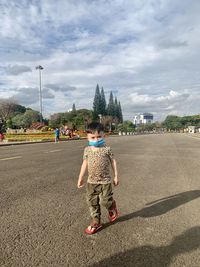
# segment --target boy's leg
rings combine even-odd
[[[87,183],[87,202],[89,206],[90,212],[92,218],[94,223],[99,224],[101,223],[101,212],[99,200],[99,195],[101,192],[101,190],[100,185],[96,184],[91,184]]]
[[[112,187],[111,183],[107,184],[103,184],[100,186],[102,186],[101,197],[100,195],[102,207],[103,205],[105,208],[109,210],[112,207],[113,203],[113,196]]]
[[[116,220],[118,216],[118,211],[116,206],[116,202],[113,198],[112,186],[111,183],[109,184],[104,184],[102,185],[101,202],[102,205],[105,206],[109,213],[109,220],[112,222]]]

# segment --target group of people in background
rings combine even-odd
[[[74,136],[79,137],[76,132],[77,131],[73,131],[75,130],[69,128],[66,126],[59,128],[57,127],[55,130],[55,143],[59,142],[60,138],[60,135],[67,136],[69,136],[69,138],[73,138]]]

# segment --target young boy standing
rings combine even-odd
[[[88,202],[92,219],[92,223],[86,228],[85,232],[88,234],[93,234],[97,232],[102,227],[101,220],[101,214],[100,201],[102,206],[106,207],[108,211],[108,216],[111,223],[116,220],[118,216],[118,210],[117,212],[116,202],[113,198],[112,186],[111,183],[110,166],[112,167],[114,174],[113,184],[116,186],[119,184],[116,161],[110,148],[111,147],[106,146],[104,138],[104,132],[103,125],[97,122],[93,122],[88,125],[87,136],[89,142],[87,146],[84,151],[83,162],[81,168],[77,185],[78,189],[84,186],[84,182],[83,177],[88,169],[88,176],[86,192],[87,192],[87,202]]]

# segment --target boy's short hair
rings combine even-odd
[[[104,127],[101,123],[97,122],[91,122],[88,126],[86,132],[89,133],[93,133],[98,132],[96,133],[104,132]]]

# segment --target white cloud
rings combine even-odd
[[[190,110],[191,106],[191,104],[195,101],[197,104],[197,99],[200,99],[200,98],[197,94],[196,97],[191,96],[187,90],[181,93],[182,92],[178,92],[171,90],[170,90],[167,95],[163,96],[155,95],[141,94],[137,92],[135,92],[131,94],[130,95],[131,102],[127,103],[128,105],[128,109],[132,109],[133,113],[147,112],[147,111],[152,113],[155,115],[155,119],[161,118],[164,119],[163,115],[166,116],[166,114],[173,114],[180,115],[191,114]],[[197,112],[198,106],[192,108]]]
[[[145,95],[141,95],[136,92],[131,94],[131,98],[133,105],[140,106],[152,104],[153,105],[162,103],[163,105],[167,106],[170,104],[178,102],[183,100],[189,98],[189,94],[187,93],[181,93],[171,90],[170,90],[169,94],[165,96],[157,96]]]

